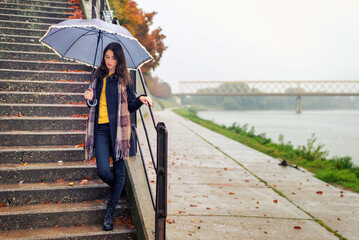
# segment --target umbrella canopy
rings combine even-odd
[[[77,61],[94,67],[100,65],[104,48],[111,42],[119,42],[122,46],[126,59],[127,67],[130,69],[137,69],[145,63],[152,60],[152,57],[140,43],[131,34],[128,30],[121,26],[105,22],[99,19],[71,19],[59,23],[50,27],[48,31],[40,40],[40,42],[52,49],[60,56],[63,58]]]

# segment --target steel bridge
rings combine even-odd
[[[350,81],[346,80],[320,81],[291,81],[286,81],[183,81],[179,82],[179,92],[172,95],[181,97],[184,96],[297,96],[297,113],[301,113],[301,96],[359,96],[359,81],[357,80]]]

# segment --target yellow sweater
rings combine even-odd
[[[100,99],[99,104],[99,113],[98,124],[102,124],[109,123],[108,111],[107,109],[106,92],[106,80],[111,74],[107,75],[109,76],[103,78],[103,85]]]

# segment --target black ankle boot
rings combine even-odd
[[[113,218],[115,208],[116,207],[111,204],[107,204],[106,214],[105,214],[103,226],[103,230],[106,231],[112,231],[114,229]]]

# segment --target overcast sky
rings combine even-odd
[[[179,81],[229,81],[252,80],[359,80],[359,0],[220,0],[135,0],[140,8],[147,12],[155,11],[159,13],[154,17],[154,27],[160,26],[166,36],[165,43],[168,47],[161,60],[160,66],[156,69],[155,74],[171,85],[173,92],[177,91]]]

